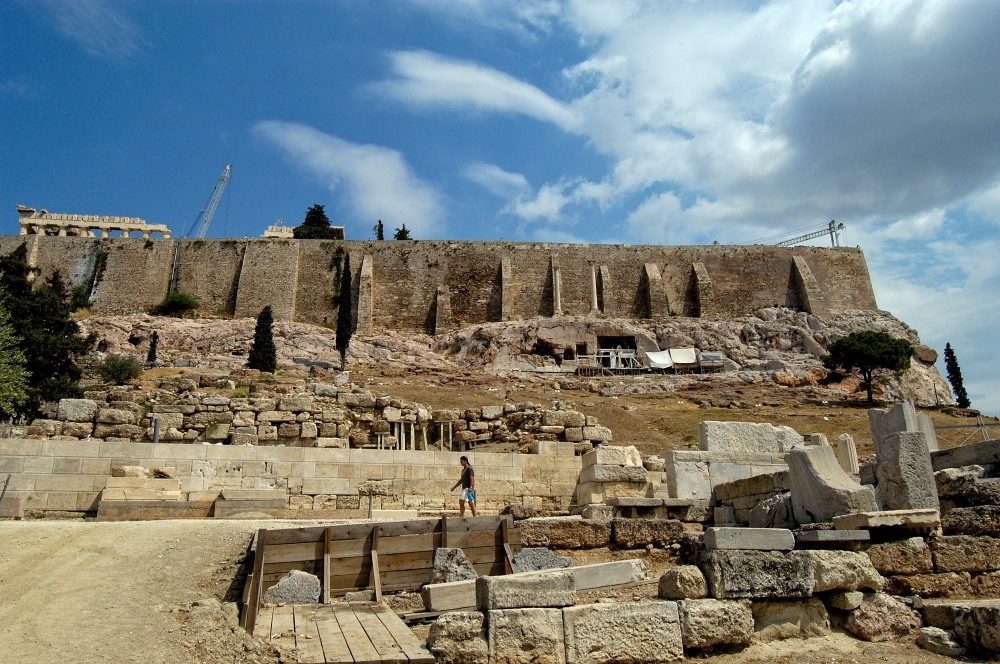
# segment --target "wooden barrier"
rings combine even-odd
[[[521,549],[520,531],[509,515],[416,520],[258,531],[254,551],[253,571],[245,586],[243,625],[251,634],[263,593],[291,570],[302,570],[323,579],[323,602],[352,591],[373,587],[378,601],[383,591],[418,590],[432,579],[434,554],[438,547],[461,548],[480,576],[510,574],[512,557]]]

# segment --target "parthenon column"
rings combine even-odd
[[[553,316],[557,316],[562,315],[563,311],[561,301],[561,278],[558,257],[554,255],[551,258],[552,289],[553,297]]]

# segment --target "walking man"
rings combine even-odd
[[[451,489],[452,492],[461,485],[462,489],[460,500],[460,516],[465,516],[465,511],[466,503],[468,503],[471,510],[472,516],[477,516],[477,511],[475,501],[475,473],[466,456],[462,456],[459,461],[463,468],[460,480]]]

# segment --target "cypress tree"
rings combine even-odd
[[[342,370],[346,368],[346,354],[353,331],[352,298],[351,288],[352,280],[349,252],[345,257],[339,296],[336,335],[336,346],[341,355],[342,365]]]
[[[0,257],[0,287],[7,292],[6,304],[14,334],[20,341],[19,345],[24,357],[24,368],[30,375],[27,379],[27,398],[18,408],[19,414],[30,415],[35,413],[41,403],[82,396],[82,389],[76,384],[83,374],[76,361],[80,356],[90,352],[96,341],[96,335],[80,336],[78,324],[70,318],[71,308],[69,293],[58,271],[34,289],[29,277],[35,270],[27,264],[26,244],[22,244],[8,255]]]
[[[151,363],[155,362],[157,358],[158,335],[158,331],[153,331],[150,339],[150,343],[149,348],[146,359],[146,362]]]
[[[276,349],[274,344],[272,331],[273,319],[272,311],[270,306],[265,306],[257,317],[254,338],[249,350],[247,368],[273,373],[276,369]]]
[[[307,210],[303,223],[293,229],[293,236],[297,239],[311,239],[344,240],[341,228],[333,228],[322,205],[315,204]]]
[[[377,223],[373,228],[374,233],[375,232],[376,236],[376,240],[383,241],[384,239],[384,227],[382,222],[379,219]]]
[[[964,386],[960,368],[953,349],[947,342],[944,353],[947,375],[955,396],[957,405],[961,408],[969,408],[971,404]]]

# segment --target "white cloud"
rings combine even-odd
[[[129,20],[111,7],[103,0],[45,0],[52,12],[57,28],[61,33],[77,42],[88,53],[106,59],[129,59],[140,52],[139,39],[139,29]]]
[[[578,131],[582,119],[576,111],[534,86],[519,80],[509,75],[479,64],[454,59],[424,51],[407,51],[390,54],[392,69],[396,78],[373,84],[370,89],[417,108],[467,110],[525,115],[553,123],[567,131]]]
[[[359,220],[371,223],[380,218],[388,228],[405,223],[417,237],[430,235],[445,215],[438,192],[414,173],[400,152],[381,146],[352,143],[302,124],[265,120],[254,127],[255,134],[282,149],[288,159],[318,178],[334,192],[343,191],[348,204]]]
[[[527,180],[522,174],[505,171],[497,165],[480,162],[476,162],[466,167],[463,171],[463,176],[485,188],[495,195],[504,198],[514,197],[531,188]]]

